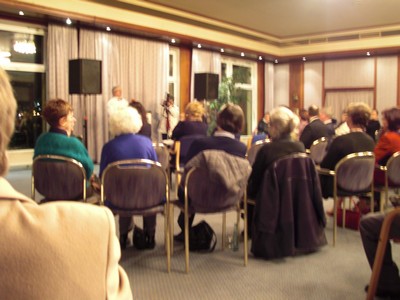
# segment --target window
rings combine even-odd
[[[18,106],[16,117],[15,132],[10,143],[10,149],[18,149],[33,148],[37,138],[42,132],[43,126],[43,121],[41,117],[41,111],[45,93],[44,41],[44,30],[36,28],[29,28],[24,26],[5,24],[0,24],[0,64],[4,70],[8,73],[17,101]]]
[[[180,106],[179,105],[180,101],[179,100],[179,49],[175,47],[170,47],[169,50],[169,66],[168,71],[169,69],[168,84],[168,93],[174,97],[175,106],[176,105]]]
[[[222,81],[229,79],[232,81],[235,95],[231,95],[231,99],[242,107],[245,115],[245,121],[246,119],[245,127],[242,133],[245,134],[251,134],[253,129],[257,123],[257,81],[256,64],[255,62],[223,56],[221,59],[221,71]]]

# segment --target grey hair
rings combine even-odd
[[[134,134],[138,132],[141,128],[143,124],[141,117],[137,110],[132,107],[129,106],[125,107],[118,107],[111,112],[109,118],[109,129],[112,136],[117,136],[123,134],[133,133]]]
[[[0,107],[3,107],[0,111],[0,176],[5,175],[8,169],[8,161],[6,151],[15,127],[15,120],[17,104],[13,92],[7,73],[0,67]]]
[[[279,139],[285,136],[294,135],[297,129],[300,122],[298,116],[289,109],[285,107],[281,106],[274,109],[270,112],[270,123],[271,131],[270,129],[271,139],[275,140]]]

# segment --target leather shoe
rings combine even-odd
[[[145,249],[154,249],[156,244],[155,242],[155,238],[154,235],[152,236],[146,234],[146,242]]]
[[[122,250],[126,249],[128,242],[128,234],[124,234],[120,235],[120,244],[121,250]]]
[[[383,290],[378,287],[376,290],[375,296],[383,298],[400,299],[400,290]],[[366,293],[367,292],[368,292],[369,285],[366,285],[364,289]]]
[[[174,236],[174,241],[180,242],[184,242],[184,233],[182,230],[182,232]]]

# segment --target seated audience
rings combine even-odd
[[[193,101],[188,104],[185,109],[185,121],[179,121],[178,123],[172,132],[172,140],[180,140],[183,136],[192,135],[202,135],[206,137],[208,128],[207,123],[203,122],[204,108],[202,103],[197,101]]]
[[[366,132],[366,133],[372,137],[375,142],[378,140],[377,137],[381,128],[381,126],[379,120],[379,115],[377,110],[375,109],[373,109],[371,113],[371,117],[370,120],[367,125]]]
[[[306,149],[309,149],[314,141],[323,137],[328,137],[328,129],[324,124],[319,118],[319,110],[318,106],[314,105],[311,105],[308,110],[309,120],[309,124],[305,126],[300,136],[300,140],[304,145]]]
[[[252,172],[249,179],[247,190],[248,198],[255,200],[262,186],[263,178],[265,172],[274,161],[286,155],[299,152],[305,152],[305,148],[302,142],[296,141],[292,138],[293,134],[297,128],[299,123],[299,118],[289,109],[285,107],[279,107],[271,111],[270,128],[271,142],[264,145],[258,152],[252,167]],[[248,225],[249,235],[251,238],[251,229],[254,206],[250,205],[248,208]]]
[[[188,162],[199,153],[205,150],[213,149],[214,150],[222,150],[229,154],[243,158],[245,157],[247,149],[246,150],[246,145],[235,139],[235,134],[240,133],[244,125],[244,115],[240,106],[232,104],[228,104],[223,106],[217,116],[217,128],[213,136],[197,139],[190,146],[187,156],[187,160]],[[184,214],[181,212],[178,218],[178,224],[182,231],[181,233],[175,236],[175,240],[180,241],[184,241],[184,236],[183,231],[184,227]],[[184,194],[181,185],[178,190],[179,201],[184,202]],[[189,225],[191,227],[195,216],[194,214],[189,217]]]
[[[346,134],[350,132],[350,128],[348,126],[347,121],[346,123],[347,117],[347,111],[343,109],[341,117],[341,121],[337,126],[335,129],[335,135],[338,136]]]
[[[139,113],[141,117],[142,123],[143,124],[139,131],[137,134],[149,137],[151,140],[152,134],[152,129],[151,124],[149,124],[147,120],[146,111],[144,107],[140,102],[133,100],[128,104],[132,107],[136,109]]]
[[[309,120],[308,111],[305,109],[301,109],[299,113],[300,121],[298,128],[298,134],[300,137],[305,127],[309,122]]]
[[[99,177],[101,178],[102,173],[109,164],[119,160],[132,159],[149,159],[157,162],[157,156],[153,147],[151,140],[144,136],[136,134],[142,126],[141,118],[137,110],[130,106],[113,110],[109,117],[109,126],[111,134],[115,137],[104,145],[101,152],[100,171]],[[155,245],[156,215],[143,217],[143,225],[146,238],[145,249],[153,249]],[[133,229],[133,217],[119,217],[120,242],[122,250],[129,244],[128,237],[128,233]],[[105,203],[107,206],[107,199]]]
[[[328,129],[328,139],[330,140],[334,137],[335,133],[336,119],[332,119],[332,108],[330,107],[325,107],[321,109],[320,114],[320,119],[325,125]]]
[[[6,152],[13,131],[17,105],[6,73],[0,68],[0,102],[2,107],[0,121],[0,189],[1,193],[0,210],[0,221],[2,225],[0,236],[3,245],[0,249],[0,254],[3,258],[0,275],[0,294],[2,298],[13,299],[133,299],[128,278],[125,272],[118,264],[120,257],[120,251],[116,235],[114,217],[108,208],[81,203],[53,202],[40,205],[15,190],[4,177],[7,172],[8,164]],[[70,110],[66,109],[62,117],[66,117]],[[55,106],[54,110],[58,111],[59,106]],[[62,104],[63,109],[69,106]],[[67,148],[70,144],[66,141]],[[59,142],[58,137],[54,137]]]
[[[400,150],[400,108],[394,107],[382,112],[382,134],[377,143],[374,150],[375,158],[377,164],[384,166],[387,162],[391,155]],[[385,181],[385,176],[383,171],[376,169],[374,176],[374,183],[378,185],[384,185]]]
[[[71,105],[67,102],[61,99],[49,100],[44,108],[42,114],[47,123],[50,125],[49,131],[40,135],[36,142],[34,153],[34,158],[40,155],[60,155],[74,159],[81,163],[85,169],[87,178],[91,180],[87,182],[95,182],[96,178],[93,173],[94,165],[92,160],[89,156],[88,151],[80,140],[72,135],[76,120]],[[91,195],[91,190],[88,190],[88,195]]]
[[[333,139],[328,151],[320,165],[321,168],[333,170],[338,162],[347,155],[353,153],[367,151],[373,151],[375,145],[373,140],[365,133],[365,129],[370,116],[371,111],[368,105],[364,103],[350,103],[347,109],[347,117],[346,121],[350,129],[350,133],[339,136]],[[322,175],[320,178],[321,180],[322,193],[324,198],[333,197],[333,176]]]
[[[376,296],[378,297],[394,299],[400,299],[400,281],[399,270],[392,258],[391,244],[389,240],[386,245],[386,248],[383,259],[382,266],[376,292]],[[381,230],[385,215],[381,213],[372,213],[364,216],[363,217],[360,222],[360,233],[364,249],[371,269],[373,268],[374,261],[379,241],[380,232]],[[400,219],[398,216],[393,222],[389,235],[389,239],[398,238],[400,237]],[[368,284],[364,289],[368,292]]]
[[[259,121],[257,126],[256,135],[265,135],[268,137],[270,136],[269,132],[270,122],[270,116],[269,112],[266,112],[261,120]]]

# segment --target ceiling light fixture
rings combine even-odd
[[[263,59],[261,55],[260,57],[259,55],[258,60],[262,61]]]
[[[245,53],[243,52],[241,52],[241,56],[244,57],[245,55]]]
[[[275,59],[274,62],[276,65],[278,63],[278,59]]]
[[[306,61],[306,57],[303,57],[302,60],[305,61]]]
[[[171,40],[171,43],[175,44],[176,42],[176,41],[173,37]]]
[[[23,11],[19,11],[19,15],[22,16],[24,16],[24,12]]]
[[[197,46],[199,49],[203,47],[201,46],[203,45],[199,44]]]
[[[369,51],[365,54],[368,56],[370,56],[371,55]]]
[[[73,24],[72,23],[71,19],[69,18],[66,19],[66,24],[69,25]]]
[[[111,31],[111,29],[108,25],[106,28],[106,31]]]
[[[221,48],[220,51],[222,53],[224,53],[225,52],[223,48]]]

